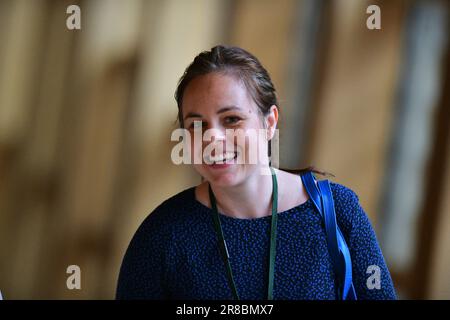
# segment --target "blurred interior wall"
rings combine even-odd
[[[442,153],[442,139],[449,135],[443,128],[442,113],[445,108],[445,70],[448,47],[448,13],[445,1],[415,1],[409,8],[404,27],[402,58],[400,69],[401,74],[393,110],[394,125],[391,129],[390,147],[386,157],[387,165],[384,175],[383,194],[380,199],[381,225],[382,231],[381,238],[385,256],[394,272],[409,275],[404,277],[405,281],[401,280],[410,290],[411,297],[420,298],[428,285],[431,266],[433,241],[430,235],[434,233],[441,217],[439,205],[445,196],[441,193],[444,187],[440,180],[436,181],[432,172],[445,172],[445,166],[448,161]],[[415,275],[417,279],[413,285],[409,279]]]
[[[8,24],[2,34],[0,91],[1,189],[1,244],[2,292],[6,298],[113,298],[121,259],[131,237],[144,217],[161,201],[200,180],[189,168],[172,165],[170,158],[170,134],[175,125],[177,111],[173,96],[176,84],[184,69],[196,54],[222,41],[222,32],[228,4],[221,1],[125,1],[113,0],[91,1],[2,1],[2,15]],[[65,28],[66,9],[69,4],[78,4],[82,9],[82,30],[70,31]],[[66,287],[66,267],[72,264],[80,265],[82,272],[82,291],[69,291]]]
[[[450,197],[448,196],[450,193],[450,145],[450,138],[447,142],[447,148],[443,148],[446,152],[445,158],[447,159],[446,171],[440,176],[444,183],[444,187],[442,191],[445,195],[442,202],[439,206],[440,220],[437,225],[436,232],[434,235],[434,249],[432,253],[432,257],[430,275],[430,282],[427,288],[427,297],[434,299],[450,299],[450,280],[448,275],[450,268],[450,252],[448,245],[450,242]]]
[[[381,212],[379,208],[394,118],[395,98],[399,87],[405,14],[414,0],[375,1],[382,9],[382,31],[369,31],[365,26],[365,9],[371,1],[347,0],[328,1],[264,0],[221,1],[217,0],[86,0],[82,1],[26,0],[0,0],[0,288],[5,298],[113,298],[121,260],[133,233],[148,213],[166,198],[199,182],[200,177],[189,168],[172,164],[170,134],[176,126],[177,109],[173,95],[178,79],[196,54],[219,43],[241,46],[255,54],[269,71],[278,90],[281,107],[281,162],[295,168],[313,164],[336,175],[334,180],[355,190],[379,234]],[[430,259],[416,263],[426,264],[431,283],[427,291],[419,286],[421,297],[449,298],[448,218],[449,169],[442,174],[444,201],[439,202],[439,213],[431,221],[436,239]],[[69,4],[79,4],[82,10],[82,30],[70,31],[65,28],[66,9]],[[71,291],[66,288],[66,267],[72,264],[80,265],[82,272],[82,291]],[[448,95],[440,104],[448,107]]]
[[[402,1],[392,1],[383,5],[382,27],[390,32],[380,32],[376,30],[368,30],[365,26],[367,16],[359,14],[368,6],[366,1],[337,1],[330,3],[332,15],[329,30],[329,42],[325,58],[322,62],[325,66],[321,75],[318,96],[315,102],[315,111],[308,155],[308,161],[336,175],[336,180],[357,190],[362,204],[375,226],[377,222],[377,204],[385,163],[384,157],[389,142],[389,131],[392,119],[391,107],[395,97],[396,82],[398,78],[398,65],[401,52],[401,28],[403,20],[404,9]]]

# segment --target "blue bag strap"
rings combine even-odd
[[[340,252],[338,244],[336,217],[334,213],[334,208],[333,201],[330,201],[330,196],[327,191],[326,181],[323,180],[318,182],[319,193],[321,194],[322,207],[323,217],[324,219],[327,238],[327,242],[330,254],[335,268],[340,281],[342,281],[342,276],[344,268],[342,264],[342,260],[340,258]]]
[[[338,230],[338,234],[339,248],[341,253],[344,260],[344,266],[345,270],[344,273],[345,275],[343,285],[343,300],[357,300],[356,294],[352,280],[352,266],[350,253],[348,247],[342,234],[338,226],[337,232]]]
[[[322,207],[324,211],[325,223],[329,245],[329,247],[334,254],[335,267],[340,283],[342,286],[342,299],[347,299],[352,286],[352,265],[349,250],[341,231],[337,225],[334,204],[330,184],[328,180],[323,180],[318,182],[319,190],[322,196]]]
[[[341,295],[342,299],[356,300],[356,293],[352,281],[352,272],[351,259],[347,244],[336,222],[336,218],[334,204],[330,184],[328,180],[318,181],[316,186],[315,179],[311,171],[301,175],[306,190],[314,205],[321,215],[324,220],[325,228],[327,239],[327,244],[330,256],[332,260],[333,268],[339,281],[338,286],[342,286],[342,291]]]
[[[319,191],[315,183],[315,180],[313,174],[309,170],[309,172],[302,174],[301,177],[306,190],[309,196],[316,208],[322,216],[322,204]]]

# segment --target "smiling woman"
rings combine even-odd
[[[204,179],[202,183],[180,192],[157,207],[140,226],[127,249],[120,272],[116,298],[181,299],[331,299],[340,298],[338,281],[327,245],[327,235],[322,220],[299,175],[273,168],[270,163],[269,143],[274,137],[278,120],[278,103],[275,89],[268,73],[255,56],[240,48],[217,46],[208,51],[200,53],[186,70],[179,83],[175,96],[178,104],[180,127],[194,133],[199,132],[204,136],[200,143],[191,140],[191,157],[202,161],[192,161],[193,167]],[[330,183],[338,225],[348,246],[352,261],[353,283],[359,299],[389,299],[396,297],[390,276],[373,230],[356,194],[351,189],[336,183]],[[373,266],[379,267],[380,283],[375,289],[367,284],[366,271]],[[263,132],[263,139],[249,139],[249,132]],[[257,162],[249,162],[251,149],[257,149]],[[299,171],[302,175],[309,172],[309,168]]]

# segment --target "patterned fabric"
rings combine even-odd
[[[195,186],[181,192],[162,203],[144,220],[133,237],[122,262],[116,295],[116,299],[233,299],[232,293],[227,280],[226,269],[221,256],[213,223],[212,210],[195,199]],[[274,299],[294,300],[307,299],[336,299],[336,294],[333,270],[327,248],[324,227],[321,217],[314,207],[312,201],[308,200],[293,208],[279,213],[274,288]],[[359,202],[358,196],[350,189],[337,183],[331,182],[338,224],[344,234],[352,256],[353,280],[358,299],[397,299],[394,287],[375,235],[368,218]],[[230,261],[237,289],[241,299],[266,300],[271,216],[252,219],[239,219],[220,214],[222,226],[230,257]],[[377,268],[380,272],[380,286],[376,285]]]

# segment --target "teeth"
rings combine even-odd
[[[236,153],[232,152],[226,152],[225,154],[214,156],[210,156],[209,158],[210,162],[220,162],[229,160],[233,159],[236,155]]]

